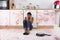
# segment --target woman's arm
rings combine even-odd
[[[33,24],[34,19],[32,16],[30,19],[31,24],[32,22]]]
[[[29,21],[32,23],[30,24],[32,24],[34,20],[33,16],[32,18],[31,16]],[[28,20],[28,17],[25,17],[25,20]]]

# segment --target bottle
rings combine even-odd
[[[35,8],[39,9],[39,5],[35,5],[38,7]]]
[[[25,9],[25,6],[23,6],[23,9]]]
[[[33,7],[32,3],[29,3],[29,9],[33,9]]]
[[[34,9],[36,9],[35,5],[33,8]]]

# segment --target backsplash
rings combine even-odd
[[[41,9],[39,8],[44,9],[53,9],[54,4],[55,0],[13,0],[14,6],[15,4],[16,9]]]

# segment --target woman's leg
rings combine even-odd
[[[28,33],[30,33],[30,21],[29,20],[25,20],[26,22],[26,27],[25,31]]]
[[[27,30],[27,33],[30,33],[30,28],[27,28],[26,32]]]
[[[31,21],[25,20],[26,21],[25,25],[26,23],[26,29],[24,29],[28,32],[27,33],[29,33],[29,31],[33,29],[33,27],[31,23],[29,22]]]
[[[26,34],[27,31],[27,21],[25,19],[23,22],[23,27],[25,31]]]
[[[23,26],[25,30],[25,32],[29,33],[30,29],[30,21],[26,20],[23,21]]]
[[[29,20],[24,20],[23,23],[24,29],[25,31],[24,35],[28,35],[30,33],[30,29],[31,31],[33,27]]]
[[[33,29],[33,25],[31,23],[30,25],[30,30],[32,30]]]

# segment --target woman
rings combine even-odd
[[[31,31],[33,27],[32,24],[34,19],[33,18],[31,12],[29,12],[27,13],[27,17],[25,17],[24,21],[23,19],[23,24],[25,31],[23,34],[25,35],[29,35],[30,31],[30,29]]]

